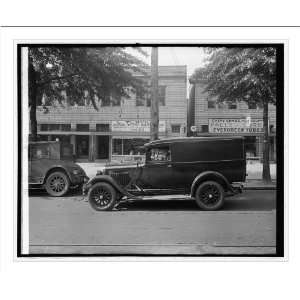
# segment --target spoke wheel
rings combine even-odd
[[[104,182],[100,182],[95,184],[90,188],[88,195],[88,199],[90,204],[94,209],[98,211],[102,211],[111,210],[114,206],[116,203],[116,192],[114,188],[111,185]]]
[[[221,208],[223,206],[224,202],[224,190],[222,186],[218,183],[213,181],[206,181],[199,185],[196,192],[196,201],[199,207],[204,210],[217,210]]]
[[[59,172],[54,172],[50,174],[47,178],[45,186],[46,190],[49,195],[57,197],[65,195],[68,192],[70,184],[69,180],[66,174],[58,171]]]

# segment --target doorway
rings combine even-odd
[[[89,136],[87,135],[77,135],[76,138],[76,156],[79,158],[88,158],[89,152]]]
[[[109,136],[97,136],[97,149],[96,151],[97,155],[97,159],[103,159],[108,160],[109,158]]]

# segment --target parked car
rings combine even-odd
[[[45,188],[48,194],[56,197],[65,195],[69,190],[70,188],[77,187],[81,187],[88,179],[83,169],[77,164],[73,162],[73,149],[71,144],[63,144],[59,142],[31,142],[28,149],[29,159],[29,188]]]
[[[90,205],[97,211],[111,210],[120,201],[132,199],[142,199],[143,196],[158,195],[187,194],[194,198],[201,209],[206,210],[217,210],[223,206],[225,196],[235,194],[242,191],[242,184],[245,180],[246,174],[246,161],[244,145],[244,139],[240,137],[189,137],[185,138],[162,139],[150,142],[145,145],[146,154],[145,163],[141,164],[116,166],[108,165],[86,184],[83,188],[84,195],[87,195]]]

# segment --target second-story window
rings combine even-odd
[[[212,100],[208,100],[208,109],[215,109],[216,107],[216,101]]]
[[[180,131],[181,125],[179,124],[173,124],[172,123],[171,128],[172,133],[180,133]]]
[[[136,106],[145,106],[150,107],[151,105],[151,88],[149,85],[146,92],[144,95],[141,95],[137,94],[136,97]],[[158,97],[159,105],[161,106],[165,106],[166,88],[166,86],[162,85],[161,84],[158,88]]]
[[[228,109],[237,109],[237,103],[235,102],[229,102],[228,105]]]
[[[257,104],[255,103],[248,103],[248,109],[257,109]]]

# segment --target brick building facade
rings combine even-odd
[[[101,104],[97,112],[91,105],[63,106],[59,105],[55,106],[38,107],[37,111],[38,135],[41,140],[55,140],[57,139],[73,144],[73,151],[77,161],[104,161],[121,160],[128,155],[134,157],[134,154],[138,155],[143,154],[135,149],[149,140],[150,132],[150,103],[149,98],[136,95],[131,95],[130,99],[121,99],[117,102]],[[159,136],[162,137],[186,136],[187,106],[186,94],[187,86],[187,73],[186,66],[159,66],[159,103],[160,101],[159,114],[160,121]],[[145,76],[150,82],[150,74]]]
[[[237,135],[245,137],[245,146],[248,159],[262,160],[263,134],[263,113],[262,109],[255,105],[249,106],[245,103],[241,102],[223,103],[218,103],[204,91],[205,87],[205,82],[198,81],[196,82],[191,82],[190,93],[188,105],[187,135],[208,136],[208,135],[215,136]],[[276,107],[269,104],[269,122],[270,144],[270,161],[276,161]]]

